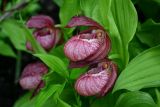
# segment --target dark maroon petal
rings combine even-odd
[[[73,62],[75,61],[70,61],[69,66],[69,68],[80,68],[91,64],[92,62],[83,61],[79,61]]]
[[[51,17],[44,15],[36,15],[38,16],[33,16],[28,20],[27,25],[29,28],[38,28],[51,27],[54,25],[54,22]]]
[[[22,86],[23,89],[35,89],[38,85],[42,79],[42,76],[48,72],[48,68],[43,63],[39,62],[35,62],[35,63],[28,64],[24,69],[21,75],[20,81],[19,81],[21,86]]]
[[[71,27],[82,26],[86,26],[97,27],[98,29],[102,29],[103,30],[104,29],[101,25],[94,21],[90,18],[83,16],[77,16],[73,17],[69,23],[68,23],[66,27],[71,28]]]

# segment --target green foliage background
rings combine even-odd
[[[0,54],[9,57],[17,58],[17,62],[19,57],[18,52],[25,52],[30,54],[38,58],[44,62],[50,69],[49,73],[42,78],[46,81],[46,87],[41,90],[39,94],[30,100],[31,91],[27,93],[16,101],[14,107],[156,107],[160,106],[160,94],[159,90],[160,84],[160,19],[159,14],[160,8],[160,4],[159,0],[89,0],[53,0],[53,4],[58,6],[60,10],[59,13],[60,24],[56,26],[60,26],[63,32],[63,37],[65,42],[72,36],[74,29],[68,29],[64,28],[64,27],[74,15],[84,15],[93,19],[102,25],[109,34],[112,42],[112,49],[109,54],[109,58],[113,60],[118,64],[119,70],[119,75],[112,92],[110,92],[105,96],[101,98],[91,97],[83,97],[78,95],[74,89],[74,82],[82,73],[86,72],[87,68],[69,69],[67,68],[69,61],[65,56],[63,52],[63,48],[64,44],[57,46],[47,54],[40,45],[36,41],[33,37],[31,31],[25,27],[25,23],[29,16],[38,14],[37,11],[41,9],[36,0],[31,1],[27,0],[28,5],[24,8],[14,12],[12,16],[0,22]],[[26,40],[30,41],[34,49],[35,53],[32,53],[26,50],[25,45]],[[13,4],[8,3],[6,9],[10,10],[14,4],[16,5],[24,1],[20,0],[13,0]]]

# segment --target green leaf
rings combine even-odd
[[[138,55],[145,50],[149,48],[147,47],[141,43],[137,37],[135,36],[129,44],[129,52],[130,60],[137,56]]]
[[[76,106],[81,107],[81,102],[80,97],[74,89],[73,87],[75,86],[73,86],[69,83],[67,84],[66,85],[60,96],[61,99],[69,104],[73,107],[73,105]]]
[[[137,91],[139,92],[128,92],[121,95],[116,103],[115,107],[157,107],[154,101],[151,96],[147,93],[141,92]]]
[[[97,4],[96,0],[80,0],[80,5],[81,9],[86,16],[94,18],[92,16],[93,11],[95,8]],[[92,5],[91,6],[91,4],[92,4]]]
[[[58,99],[56,107],[71,107],[71,106],[59,98]]]
[[[97,97],[93,102],[90,107],[114,107],[115,101],[113,97],[113,94],[109,93],[105,96],[97,99]],[[123,107],[123,106],[122,105],[122,107]]]
[[[13,20],[5,20],[2,24],[1,22],[2,32],[4,32],[11,41],[16,49],[21,50],[26,50],[25,45],[26,42],[25,33],[23,29],[24,28],[21,28],[17,22]]]
[[[144,23],[142,24],[140,28],[137,32],[136,34],[138,38],[139,38],[141,42],[151,47],[155,46],[159,44],[160,44],[160,29],[159,31],[160,27],[160,23],[157,23],[150,19],[148,20]]]
[[[48,74],[47,72],[47,74],[43,76],[43,80],[45,81],[46,85],[55,84],[61,84],[65,82],[65,79],[57,73],[50,70]]]
[[[138,21],[136,10],[134,6],[130,0],[112,0],[111,9],[111,13],[110,11],[108,16],[109,24],[109,30],[111,38],[112,44],[112,54],[116,54],[118,53],[120,57],[121,61],[122,62],[118,65],[123,64],[122,67],[123,68],[127,65],[129,60],[128,45],[129,43],[132,39],[135,33],[137,25],[137,21]]]
[[[59,7],[63,7],[62,6],[64,2],[64,0],[53,0],[53,2],[55,2]]]
[[[76,68],[72,69],[70,75],[70,79],[76,79],[82,74],[85,72],[87,72],[87,68],[85,67],[81,68]]]
[[[60,58],[65,58],[64,49],[64,45],[60,45],[60,46],[53,48],[49,53]]]
[[[64,26],[68,23],[71,18],[72,17],[76,15],[78,15],[79,11],[80,11],[79,2],[76,0],[64,0],[64,2],[61,8],[60,9],[59,17],[60,17],[61,24]]]
[[[15,59],[16,55],[15,52],[13,50],[10,45],[5,42],[1,40],[0,41],[0,54],[6,56],[14,57]]]
[[[38,97],[40,96],[37,95],[33,97],[35,98],[30,99],[30,98],[32,95],[32,93],[29,93],[25,94],[25,95],[21,97],[15,102],[14,107],[36,107],[37,99],[40,99]],[[43,104],[38,107],[57,107],[56,104],[57,106],[56,102],[57,103],[52,97],[48,97],[50,98],[46,97],[48,98],[47,101],[45,97],[44,99],[45,101],[46,102],[42,101]]]
[[[50,85],[44,89],[40,91],[40,92],[37,97],[35,103],[35,107],[42,107],[45,102],[55,93],[58,91],[63,89],[64,87],[64,85],[61,85],[58,84],[54,85]]]
[[[107,30],[109,23],[108,19],[107,21],[106,19],[109,13],[111,6],[111,4],[112,0],[99,0],[98,4],[99,2],[99,9],[100,13],[102,20],[101,18],[102,22],[102,26],[103,24]],[[97,3],[97,0],[96,1]]]
[[[38,44],[28,29],[22,24],[17,22],[18,21],[12,20],[6,20],[1,24],[2,30],[9,38],[17,50],[24,50],[25,52],[26,48],[25,45],[26,43],[26,39],[31,42],[33,49],[36,53],[45,53],[44,49],[39,45],[41,44]]]
[[[156,94],[157,98],[157,103],[158,107],[160,107],[160,93],[158,89],[155,89]]]
[[[147,50],[143,52],[132,60],[122,72],[118,78],[115,85],[113,92],[114,92],[121,89],[125,89],[133,91],[139,90],[143,88],[158,87],[160,86],[160,71],[159,73],[160,67],[160,46],[158,46]]]
[[[52,70],[56,72],[63,77],[67,78],[68,76],[69,78],[69,74],[66,67],[65,63],[59,58],[55,56],[47,54],[35,54],[34,56],[38,57],[39,58],[47,65],[48,65],[48,67],[52,69]]]
[[[32,94],[33,93],[28,93],[26,94],[19,99],[18,99],[14,105],[14,107],[35,107],[33,101],[34,103],[34,99],[30,100],[30,98]]]

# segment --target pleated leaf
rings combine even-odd
[[[159,46],[152,48],[145,51],[133,59],[128,65],[122,72],[118,78],[115,85],[113,92],[114,92],[121,89],[125,89],[133,91],[139,90],[143,88],[158,87],[160,86],[160,46]]]
[[[129,92],[121,95],[116,103],[115,107],[157,107],[154,101],[151,96],[147,93],[141,92]]]

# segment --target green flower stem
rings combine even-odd
[[[21,69],[21,58],[22,56],[20,51],[18,51],[16,61],[15,75],[15,83],[18,83],[19,78]]]

